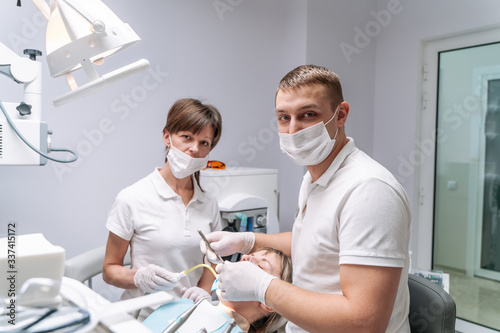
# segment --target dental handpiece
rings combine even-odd
[[[191,307],[177,317],[163,332],[164,333],[174,333],[183,325],[198,306],[204,299],[202,299],[197,302]]]
[[[230,333],[232,330],[236,325],[236,323],[234,319],[232,317],[231,320],[226,328],[223,333]]]

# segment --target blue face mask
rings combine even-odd
[[[213,283],[211,288],[211,292],[215,291],[215,290],[219,289],[219,285],[218,287],[219,282],[216,278]]]

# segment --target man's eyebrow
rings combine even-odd
[[[304,105],[300,107],[299,106],[299,110],[312,109],[316,109],[320,108],[318,104],[312,103],[310,104]],[[277,113],[280,113],[287,112],[286,110],[280,109],[275,109],[276,114]]]
[[[312,103],[310,104],[308,104],[300,107],[299,110],[306,109],[315,108],[319,108],[319,105]]]

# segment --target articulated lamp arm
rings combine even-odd
[[[0,98],[0,164],[13,165],[44,165],[47,159],[63,163],[73,162],[78,158],[73,151],[66,149],[50,148],[50,134],[46,124],[41,121],[41,93],[42,89],[41,70],[41,63],[36,60],[36,56],[42,55],[40,51],[34,50],[27,50],[23,51],[30,58],[19,56],[0,42],[0,73],[17,83],[24,85],[24,93],[23,100],[19,103],[2,103]],[[73,158],[66,160],[57,159],[48,155],[51,150],[56,151],[66,151],[73,154]]]
[[[100,76],[94,66],[102,64],[104,59],[139,42],[140,38],[129,25],[121,20],[100,0],[48,0],[31,0],[48,21],[47,28],[46,60],[51,77],[64,76],[71,90],[52,101],[57,106],[90,94],[149,67],[149,63],[145,58]],[[0,165],[44,165],[48,159],[64,163],[73,162],[77,157],[72,150],[50,148],[50,133],[47,128],[47,124],[41,121],[41,65],[35,57],[42,54],[34,50],[24,50],[30,58],[19,56],[0,42],[0,73],[8,77],[15,82],[24,84],[24,95],[22,103],[2,103],[0,95]],[[51,151],[69,151],[75,158],[67,160],[58,160],[46,154]],[[89,81],[79,86],[73,76],[73,70],[83,69]]]

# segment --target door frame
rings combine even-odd
[[[488,97],[488,82],[491,80],[500,80],[500,65],[477,68],[474,72],[474,81],[477,85],[475,89],[476,93],[481,97],[481,109],[484,114],[484,118],[481,119],[481,129],[483,133],[486,132],[486,117]],[[500,281],[500,272],[485,269],[481,267],[481,256],[483,228],[483,214],[484,196],[478,196],[477,222],[475,245],[475,257],[473,275],[494,280]],[[484,157],[486,153],[486,136],[481,136],[479,143],[479,170],[478,179],[485,179],[485,167],[486,163]],[[480,182],[477,189],[478,193],[484,193],[484,182]]]
[[[450,50],[493,43],[500,41],[500,25],[494,25],[475,30],[447,35],[422,41],[420,46],[421,54],[420,58],[422,71],[421,70],[420,98],[417,115],[417,136],[414,150],[421,156],[415,167],[415,181],[414,212],[413,221],[418,225],[414,229],[415,233],[412,237],[412,241],[416,246],[416,251],[412,252],[413,267],[421,269],[432,269],[433,243],[434,215],[435,158],[436,143],[441,139],[436,133],[437,98],[438,84],[438,56],[440,52]],[[468,271],[473,272],[475,267],[476,250],[467,255],[466,262],[470,264]],[[477,231],[476,226],[468,225],[468,242],[475,243]]]

